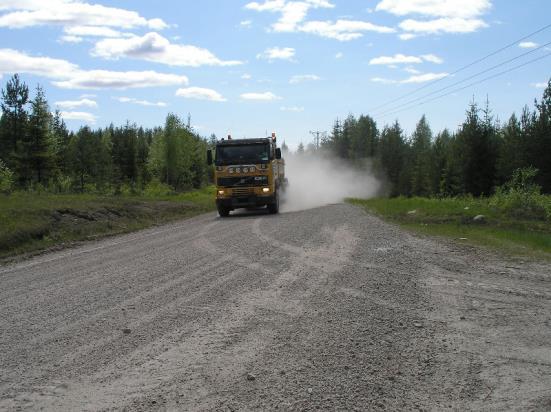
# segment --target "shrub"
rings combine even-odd
[[[5,193],[9,194],[13,190],[14,182],[14,175],[12,171],[7,167],[0,158],[0,193]]]
[[[170,195],[175,193],[172,187],[159,181],[159,180],[155,178],[150,182],[146,186],[144,190],[144,196],[152,198],[155,198]]]
[[[510,180],[502,186],[497,188],[496,192],[489,200],[490,205],[510,216],[514,218],[523,218],[543,220],[547,219],[551,221],[551,206],[547,197],[541,194],[541,188],[533,182],[538,170],[532,167],[528,167],[515,170]]]

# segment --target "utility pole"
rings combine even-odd
[[[319,149],[319,144],[320,134],[323,138],[324,137],[328,134],[327,133],[326,131],[310,131],[309,133],[315,136],[316,148],[317,149]]]

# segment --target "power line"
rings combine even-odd
[[[409,109],[413,107],[422,105],[447,96],[454,93],[458,92],[491,79],[495,78],[513,71],[548,57],[551,56],[551,52],[537,58],[513,67],[504,71],[495,74],[479,80],[462,87],[432,98],[420,103],[416,104],[412,106],[397,110],[393,112],[390,112],[384,115],[386,117]],[[384,116],[379,117],[381,118]]]
[[[521,54],[517,56],[495,65],[487,69],[483,70],[468,77],[462,80],[456,82],[444,87],[433,91],[429,93],[413,99],[394,107],[390,109],[384,110],[380,113],[374,116],[383,116],[390,112],[394,112],[395,110],[421,100],[445,90],[470,80],[514,61],[533,53],[546,47],[551,45],[551,41],[527,52]]]
[[[414,90],[380,105],[370,110],[370,112],[375,111],[390,104],[403,99],[443,80],[475,65],[486,60],[491,57],[517,44],[522,41],[527,39],[551,27],[551,23],[517,40],[502,47],[497,50],[474,61],[468,64],[461,67],[453,72],[442,78],[434,80]]]

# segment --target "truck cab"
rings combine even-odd
[[[273,133],[271,138],[243,139],[234,139],[230,137],[217,141],[214,153],[210,149],[207,153],[207,161],[215,166],[214,177],[216,188],[216,204],[218,212],[221,217],[227,217],[231,211],[240,208],[253,208],[266,206],[270,213],[278,213],[281,192],[285,189],[286,182],[284,169],[285,163],[281,156],[281,151],[276,144],[276,137]]]

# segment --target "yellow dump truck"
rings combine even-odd
[[[272,137],[253,139],[234,139],[230,137],[217,141],[214,154],[210,149],[207,153],[207,160],[210,166],[214,163],[215,167],[214,177],[216,188],[216,204],[220,217],[227,217],[231,211],[240,208],[253,208],[266,206],[270,213],[278,213],[281,194],[287,183],[285,176],[285,164],[281,154],[281,149],[277,147],[275,133]]]

